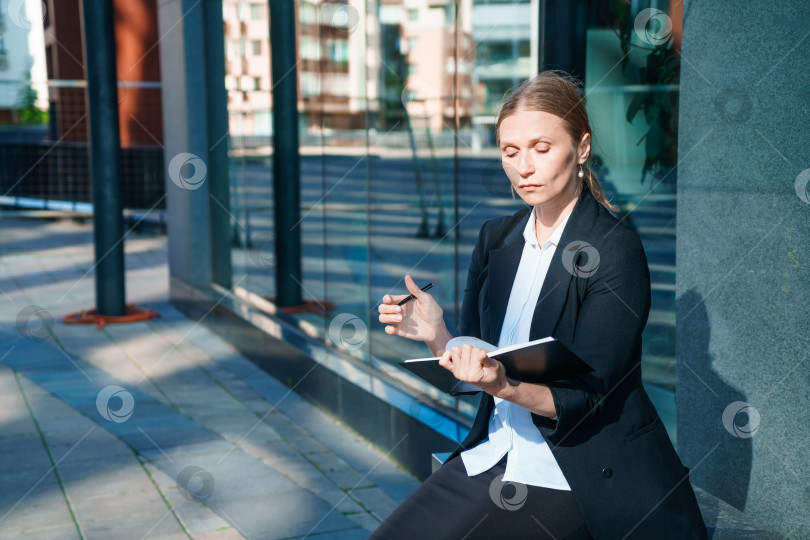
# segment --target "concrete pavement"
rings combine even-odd
[[[364,539],[419,484],[417,480],[346,427],[269,376],[203,326],[185,317],[169,304],[165,236],[129,236],[126,241],[127,301],[160,312],[160,318],[128,325],[112,325],[102,329],[62,324],[64,314],[94,307],[92,228],[69,220],[5,219],[0,220],[0,479],[0,538],[294,538]]]

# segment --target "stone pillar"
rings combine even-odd
[[[170,275],[194,286],[207,286],[212,282],[211,233],[208,169],[208,131],[205,86],[205,41],[203,4],[196,0],[158,0],[158,19],[162,90],[164,137],[164,156],[166,175],[166,203],[168,224]]]
[[[759,525],[792,538],[810,538],[810,322],[810,149],[807,138],[810,115],[810,4],[802,0],[741,3],[730,1],[691,0],[685,3],[680,95],[677,236],[677,381],[678,451],[691,472],[691,481],[738,508]]]

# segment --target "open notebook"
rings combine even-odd
[[[530,383],[539,383],[571,378],[592,371],[591,367],[553,337],[549,337],[519,344],[512,345],[498,349],[493,345],[474,337],[461,336],[449,340],[446,349],[467,344],[490,351],[488,356],[499,361],[504,365],[507,377],[513,380]],[[435,387],[452,395],[472,394],[481,391],[477,386],[456,379],[451,372],[439,365],[439,357],[409,359],[399,364]]]

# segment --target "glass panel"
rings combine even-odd
[[[269,23],[266,6],[231,0],[224,3],[223,9],[230,138],[231,142],[230,155],[231,211],[236,220],[232,225],[232,264],[234,285],[248,290],[264,298],[271,299],[275,298],[275,274],[272,166],[272,114],[269,33]]]
[[[369,113],[375,124],[370,134],[373,158],[369,162],[372,202],[371,232],[372,298],[376,301],[388,292],[404,293],[403,276],[409,272],[419,284],[435,283],[431,292],[442,305],[448,326],[454,334],[471,254],[480,226],[489,218],[514,212],[522,204],[512,199],[494,144],[491,128],[497,104],[506,90],[536,73],[537,59],[536,41],[530,40],[533,16],[537,11],[529,1],[496,5],[467,1],[401,6],[385,4],[379,5],[379,35],[380,73],[375,80],[379,86],[376,114]],[[424,344],[385,335],[378,324],[373,333],[373,357],[389,362],[429,354]],[[443,396],[409,378],[408,383],[466,414],[474,415],[476,397],[454,399]],[[400,370],[388,370],[393,375],[406,379]],[[492,60],[491,49],[498,49],[498,56]]]
[[[624,27],[587,28],[585,87],[596,144],[593,151],[600,182],[608,195],[621,209],[620,216],[639,233],[646,251],[652,280],[652,303],[650,315],[644,334],[642,373],[644,381],[674,391],[675,375],[675,241],[679,57],[680,15],[668,13],[668,2],[638,2],[631,5],[610,3],[608,13],[612,20],[624,20]]]
[[[303,0],[298,3],[298,63],[302,182],[303,295],[310,304],[295,316],[324,339],[427,392],[426,387],[392,365],[394,361],[429,353],[423,344],[385,335],[377,319],[376,303],[388,292],[404,293],[403,276],[409,272],[420,285],[434,282],[433,294],[442,304],[449,329],[455,331],[471,251],[484,221],[512,213],[524,205],[512,197],[495,148],[493,127],[500,101],[507,92],[536,73],[539,62],[539,4],[535,1],[464,0],[403,3],[375,2],[322,2]],[[665,6],[627,6],[602,2],[589,14],[579,12],[570,31],[585,33],[584,78],[596,141],[594,159],[604,187],[639,232],[647,250],[653,281],[653,309],[645,335],[644,380],[669,388],[674,384],[674,169],[678,66],[674,48],[655,43],[657,32],[679,33],[652,16],[646,31],[637,33],[631,22],[645,9]],[[265,10],[236,0],[225,4],[227,76],[233,143],[233,202],[239,221],[234,234],[234,282],[242,275],[249,290],[269,299],[275,296],[274,265],[269,21]],[[566,31],[558,27],[554,39],[563,39]],[[617,6],[631,13],[612,13]]]
[[[532,29],[536,29],[537,4],[529,1],[514,1],[496,4],[477,0],[460,4],[460,12],[466,15],[466,28],[460,39],[459,55],[457,60],[461,109],[459,113],[459,128],[457,136],[457,204],[458,238],[456,268],[458,298],[457,308],[451,317],[446,317],[453,330],[459,322],[458,317],[472,252],[483,223],[495,217],[510,215],[524,206],[522,200],[512,198],[509,182],[500,163],[500,154],[495,145],[494,128],[498,107],[502,98],[510,89],[536,74],[538,63],[536,40],[531,39]],[[458,410],[471,416],[475,415],[478,396],[459,397]]]
[[[319,326],[319,333],[329,343],[360,359],[368,359],[368,327],[372,325],[368,289],[368,207],[366,168],[366,123],[365,6],[359,3],[333,2],[308,2],[300,2],[301,32],[301,39],[306,39],[311,48],[310,57],[300,63],[301,76],[307,78],[309,87],[303,90],[302,160],[307,164],[302,195],[302,211],[305,252],[304,286],[323,303],[316,305],[326,310],[322,313],[312,313],[301,317]]]
[[[302,189],[303,292],[310,308],[295,314],[298,321],[327,341],[465,414],[473,415],[475,398],[455,399],[439,395],[424,383],[392,364],[396,361],[429,354],[424,344],[386,335],[377,320],[377,304],[385,293],[404,293],[403,275],[411,274],[420,286],[432,281],[432,293],[442,305],[448,327],[455,333],[470,255],[484,221],[519,210],[524,203],[512,197],[494,145],[493,127],[498,106],[505,92],[537,73],[539,46],[537,26],[539,6],[536,1],[495,2],[466,0],[401,3],[384,2],[322,2],[303,0],[298,3],[298,62]],[[267,298],[275,297],[273,224],[271,119],[268,22],[234,0],[226,5],[229,105],[233,138],[233,207],[242,224],[235,229],[234,282],[242,275],[250,291]]]
[[[371,237],[370,241],[372,297],[376,304],[386,293],[407,294],[403,279],[406,274],[411,275],[420,287],[433,282],[431,293],[443,307],[446,319],[451,324],[455,314],[456,290],[455,285],[454,166],[456,106],[453,87],[456,49],[455,5],[451,2],[425,2],[404,6],[379,2],[375,53],[368,63],[377,67],[369,76],[377,88],[375,100],[370,102],[369,163]],[[381,324],[375,323],[373,335],[373,357],[388,363],[408,358],[429,356],[430,352],[423,343],[386,335]],[[440,395],[417,379],[399,369],[380,364],[382,369],[435,397],[454,405],[454,399]]]

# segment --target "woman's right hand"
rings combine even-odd
[[[380,323],[386,324],[385,332],[390,335],[396,335],[410,339],[425,342],[434,353],[443,352],[445,343],[451,338],[443,320],[443,310],[429,293],[421,291],[410,276],[406,275],[404,280],[407,289],[415,298],[401,306],[397,306],[398,302],[407,297],[407,295],[385,295],[382,302],[378,307]]]

